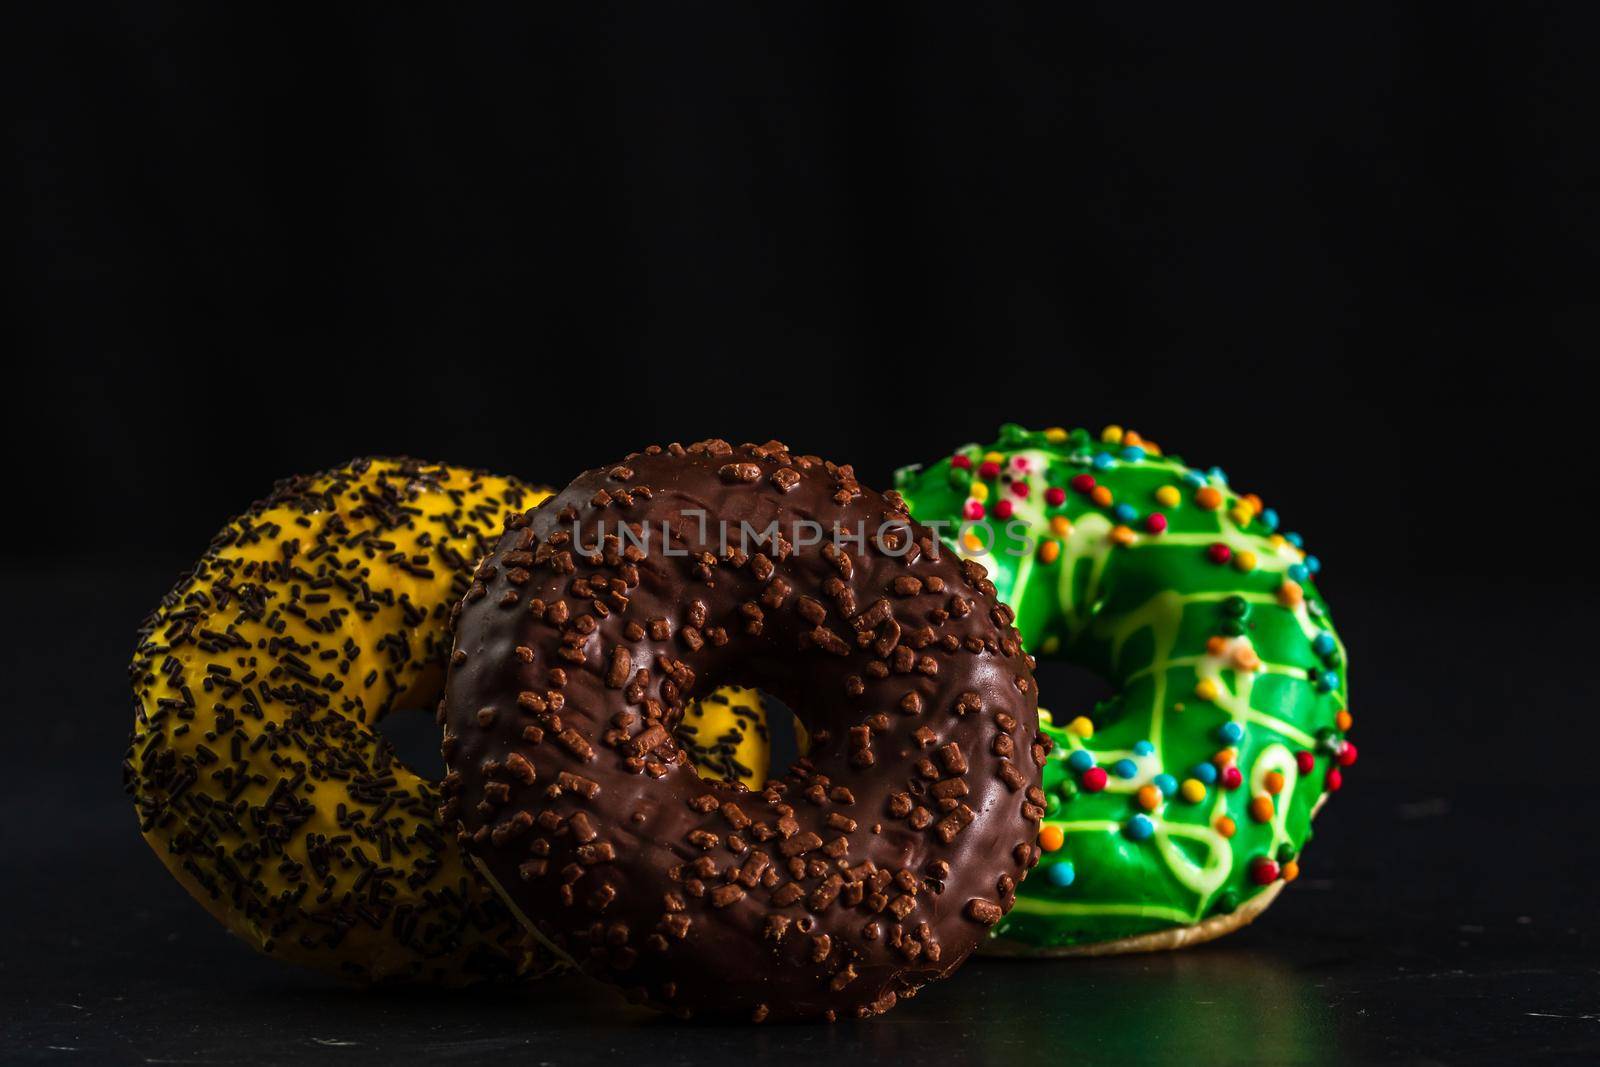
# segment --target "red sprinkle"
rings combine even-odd
[[[965,507],[964,513],[966,518],[973,521],[981,520],[985,514],[985,510],[984,506],[981,502],[974,500],[969,500]]]
[[[1050,487],[1045,494],[1045,500],[1048,506],[1059,507],[1065,502],[1066,496],[1065,491],[1059,487]]]
[[[978,471],[979,477],[985,479],[994,479],[998,477],[1000,473],[1000,468],[998,463],[991,461],[986,461],[980,465]]]
[[[1225,789],[1232,790],[1239,788],[1242,783],[1242,774],[1237,766],[1230,765],[1222,770],[1220,777],[1221,783]]]
[[[1358,753],[1356,746],[1352,743],[1347,741],[1343,743],[1338,755],[1338,761],[1341,767],[1347,767],[1352,765],[1357,761]]]
[[[969,456],[958,454],[951,457],[951,466],[960,469],[970,469],[972,465]]]
[[[1163,533],[1167,528],[1167,520],[1165,515],[1158,512],[1150,514],[1147,518],[1145,524],[1148,531],[1156,534]]]
[[[1011,483],[1011,490],[1014,496],[1025,499],[1029,495],[1030,489],[1029,484],[1024,480],[1020,479]]]
[[[1093,767],[1083,773],[1081,780],[1081,786],[1086,792],[1096,793],[1104,789],[1107,783],[1107,773],[1103,768]]]
[[[1258,857],[1251,861],[1249,872],[1252,880],[1258,885],[1268,885],[1277,880],[1279,876],[1279,868],[1277,863],[1268,857]]]
[[[1304,774],[1310,774],[1314,767],[1314,757],[1313,753],[1307,750],[1300,750],[1295,755],[1296,763],[1299,773]]]
[[[994,510],[996,517],[1003,520],[1011,517],[1014,511],[1014,505],[1010,500],[1002,499],[995,503]]]
[[[1231,558],[1232,552],[1228,545],[1217,541],[1208,547],[1207,553],[1211,561],[1217,564],[1226,564]]]
[[[1091,474],[1083,473],[1074,476],[1069,483],[1073,490],[1083,494],[1089,494],[1096,486],[1096,480]]]
[[[1342,772],[1337,768],[1331,768],[1327,773],[1325,784],[1327,792],[1337,792],[1342,786]]]

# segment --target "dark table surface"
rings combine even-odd
[[[1391,624],[1380,594],[1366,595],[1367,612],[1342,605],[1355,673],[1360,764],[1319,821],[1302,877],[1256,925],[1211,945],[1176,953],[1083,961],[978,961],[877,1021],[766,1028],[672,1024],[625,1004],[604,989],[573,978],[462,992],[353,990],[256,956],[216,927],[167,875],[139,837],[117,773],[129,712],[122,671],[133,623],[176,572],[171,560],[16,568],[2,576],[8,593],[29,606],[27,632],[6,635],[7,717],[19,742],[0,784],[0,856],[0,1060],[104,1062],[373,1062],[403,1056],[545,1063],[778,1061],[876,1057],[945,1062],[1262,1062],[1600,1060],[1600,945],[1591,906],[1600,800],[1584,772],[1592,757],[1595,683],[1575,668],[1590,657],[1584,601],[1565,592],[1441,584],[1427,592],[1436,625]],[[1460,640],[1487,602],[1518,607],[1496,617],[1544,621],[1497,630],[1487,643]]]

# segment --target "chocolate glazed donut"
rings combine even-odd
[[[525,517],[514,518],[463,602],[442,714],[447,775],[442,816],[522,916],[590,973],[622,986],[631,997],[680,1015],[781,1019],[876,1014],[956,969],[1014,902],[1016,886],[1039,856],[1033,843],[1045,808],[1038,780],[1049,742],[1039,734],[1032,664],[981,565],[938,553],[938,537],[910,519],[898,496],[861,488],[849,467],[791,454],[780,442],[735,447],[717,440],[648,450],[584,475]],[[809,754],[759,792],[698,777],[672,734],[687,704],[724,683],[757,687],[787,702],[810,733]]]

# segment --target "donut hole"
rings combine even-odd
[[[433,714],[419,709],[398,709],[385,716],[376,726],[375,732],[393,748],[396,759],[419,776],[436,783],[446,774],[441,749],[441,732]]]
[[[763,770],[766,777],[770,777],[774,768],[788,769],[801,755],[797,732],[797,719],[788,705],[762,690],[761,695],[766,711],[766,724],[771,746],[769,766]]]
[[[772,776],[775,769],[780,772],[793,764],[801,755],[798,720],[789,706],[766,690],[756,689],[761,701],[761,711],[747,710],[742,713],[755,716],[746,728],[765,740],[761,758],[742,751],[734,736],[688,738],[680,725],[679,740],[689,748],[695,771],[701,778],[713,781],[753,780],[758,787]],[[696,744],[708,758],[694,758]]]
[[[1074,718],[1081,715],[1092,716],[1098,707],[1116,695],[1116,687],[1098,673],[1076,664],[1062,661],[1040,661],[1035,670],[1041,707],[1049,710],[1056,726],[1064,726]]]

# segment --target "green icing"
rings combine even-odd
[[[1192,471],[1177,458],[1078,430],[1033,432],[1008,424],[993,447],[967,446],[934,465],[899,470],[895,483],[917,520],[946,522],[940,531],[956,551],[987,566],[1001,598],[1013,607],[1025,646],[1041,658],[1060,658],[1100,674],[1116,694],[1085,714],[1093,734],[1070,728],[1079,713],[1040,716],[1056,746],[1043,771],[1048,804],[1043,837],[1054,827],[1064,836],[1061,848],[1046,852],[994,936],[1044,948],[1115,940],[1195,922],[1232,910],[1262,891],[1260,860],[1296,861],[1344,743],[1337,716],[1348,703],[1343,649],[1310,573],[1316,562],[1272,528],[1277,519],[1229,490],[1220,471]],[[1237,789],[1224,788],[1223,771],[1196,801],[1182,793],[1198,764],[1217,767],[1230,722],[1242,730],[1234,763],[1243,779]],[[995,537],[988,553],[966,544],[958,526],[984,492],[984,520]],[[1068,761],[1081,749],[1109,776],[1102,791]],[[1251,799],[1268,795],[1275,773],[1282,781],[1268,820],[1251,813]],[[1070,483],[1084,473],[1113,495],[1103,506]],[[1139,800],[1142,786],[1154,786],[1162,797],[1150,811]],[[1221,504],[1208,510],[1197,499],[1203,488],[1216,492]],[[1147,524],[1153,512],[1165,517],[1166,529],[1154,533]],[[1305,752],[1314,760],[1310,773],[1300,773],[1296,755]],[[981,473],[990,454],[998,454],[998,476]],[[1220,564],[1210,552],[1220,542],[1232,556]],[[1174,505],[1157,500],[1165,486],[1178,493]],[[1115,767],[1131,760],[1133,777],[1120,777]],[[1226,818],[1236,827],[1231,839],[1218,830]],[[1242,553],[1254,553],[1255,567],[1240,567]],[[1052,488],[1065,493],[1060,504],[1049,503]],[[1130,505],[1137,515],[1118,515],[1117,505]],[[1070,528],[1051,527],[1059,515]]]

